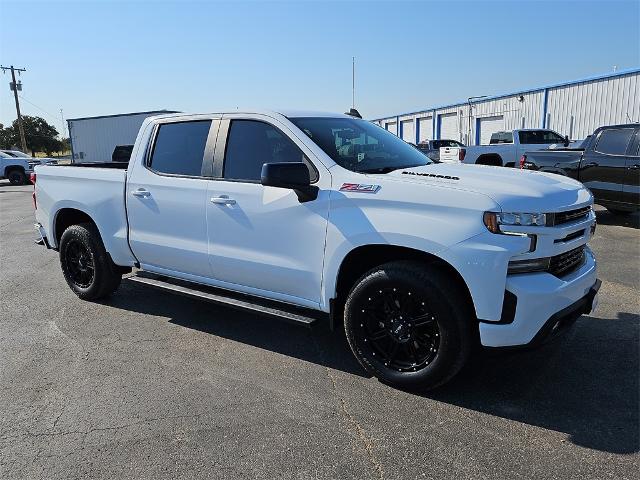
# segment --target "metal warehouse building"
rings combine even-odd
[[[640,121],[640,69],[634,69],[501,95],[430,108],[373,120],[377,124],[412,143],[433,139],[454,139],[469,145],[488,144],[491,134],[497,131],[524,128],[550,128],[572,139],[583,139],[599,126]]]
[[[147,117],[167,113],[176,113],[175,111],[163,110],[151,111],[67,119],[72,151],[72,157],[74,161],[91,162],[111,161],[113,149],[118,145],[132,145],[136,138],[139,128]]]

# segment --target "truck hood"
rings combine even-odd
[[[592,196],[588,189],[578,181],[559,175],[511,168],[474,165],[442,163],[396,170],[385,175],[375,175],[376,178],[385,178],[420,184],[446,187],[483,194],[494,200],[504,211],[525,212],[549,212],[567,210],[573,207],[582,206],[592,201]]]

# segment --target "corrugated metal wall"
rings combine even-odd
[[[429,140],[433,139],[433,118],[430,114],[429,116],[417,116],[418,128],[418,136],[417,141],[420,142],[425,140]]]
[[[100,162],[111,161],[111,156],[116,145],[130,145],[134,143],[139,129],[145,119],[158,113],[143,113],[130,115],[72,120],[68,121],[71,141],[73,146],[74,160],[85,162]]]
[[[418,112],[375,120],[375,122],[384,127],[388,122],[395,122],[398,117],[401,122],[410,119],[414,120],[414,135],[418,141],[435,138],[444,138],[438,128],[443,125],[437,121],[448,114],[455,114],[457,118],[457,131],[452,133],[451,127],[446,130],[448,136],[470,145],[478,144],[479,134],[477,127],[485,118],[502,116],[505,130],[524,128],[550,128],[573,139],[583,139],[601,125],[635,122],[640,121],[640,71],[632,71],[574,83],[537,89],[473,102],[471,120],[469,116],[469,106],[467,102],[436,109],[431,108]],[[433,118],[436,114],[435,132]]]
[[[593,82],[586,82],[549,90],[547,107],[548,119],[547,128],[551,128],[571,138],[584,138],[600,126],[613,124],[628,123],[632,121],[640,121],[640,74],[630,74],[624,76],[611,78]]]

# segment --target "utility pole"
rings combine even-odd
[[[61,136],[64,137],[65,131],[66,129],[67,131],[67,137],[68,135],[68,129],[66,126],[63,113],[63,109],[61,107],[60,112],[60,113],[62,124],[62,129],[60,133]]]
[[[21,144],[23,152],[27,153],[27,146],[26,141],[19,104],[18,91],[19,86],[16,80],[15,72],[26,72],[26,69],[16,68],[12,65],[9,67],[0,66],[0,69],[2,69],[3,73],[7,70],[10,70],[12,78],[11,89],[14,94],[17,116]]]

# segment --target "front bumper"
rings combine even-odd
[[[482,345],[490,347],[504,347],[534,345],[564,329],[585,313],[590,313],[595,306],[594,302],[600,283],[596,277],[596,261],[590,249],[585,246],[585,262],[581,267],[563,278],[558,278],[546,272],[511,275],[507,277],[506,290],[516,297],[515,312],[512,318],[495,322],[487,321],[480,321],[480,337]]]

